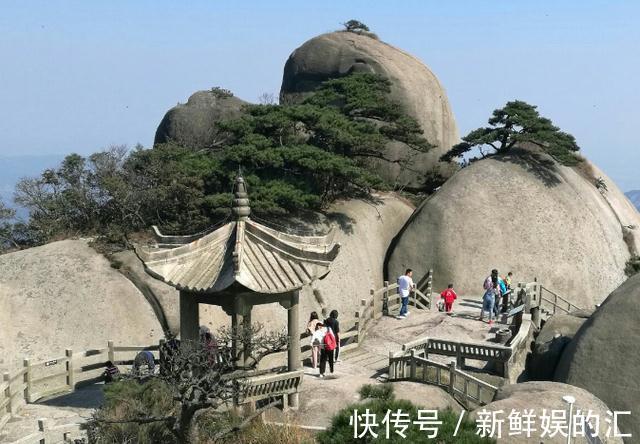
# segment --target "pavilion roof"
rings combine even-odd
[[[341,246],[333,241],[335,228],[324,236],[302,236],[286,234],[249,219],[250,209],[243,178],[239,177],[236,182],[236,187],[233,211],[236,219],[209,233],[199,236],[164,236],[154,227],[158,244],[157,248],[139,248],[135,250],[143,262],[148,273],[174,287],[181,290],[210,293],[220,292],[237,283],[257,293],[283,293],[298,289],[318,278],[325,276],[330,270],[330,266]]]

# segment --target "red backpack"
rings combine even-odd
[[[326,351],[332,351],[336,349],[336,340],[335,336],[330,328],[328,328],[326,333],[324,337],[324,347]]]

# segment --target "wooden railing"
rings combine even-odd
[[[81,424],[75,423],[59,425],[48,427],[45,419],[37,419],[38,431],[30,434],[19,439],[8,443],[9,444],[25,444],[72,443],[76,439],[83,439],[83,432],[80,430]]]
[[[456,362],[452,362],[448,364],[441,363],[417,356],[414,349],[408,354],[403,353],[396,355],[391,351],[389,358],[389,381],[395,381],[408,380],[408,381],[425,383],[438,386],[444,389],[467,408],[484,405],[492,401],[498,388],[471,375],[457,368]]]
[[[104,369],[105,362],[110,361],[119,366],[131,366],[136,353],[145,350],[150,350],[158,360],[159,345],[145,346],[117,346],[110,340],[106,347],[76,352],[68,348],[62,356],[33,363],[30,359],[24,359],[23,368],[13,372],[5,372],[0,387],[0,429],[24,403],[30,403],[49,396],[67,393],[75,390],[76,386],[99,381]],[[400,303],[399,295],[395,291],[399,286],[385,282],[383,287],[370,290],[368,297],[361,299],[360,304],[354,315],[354,321],[342,324],[340,334],[341,352],[347,352],[358,347],[364,341],[367,332],[373,322],[397,307]],[[256,377],[251,380],[259,385],[250,388],[249,400],[255,400],[283,394],[290,394],[297,390],[302,381],[302,372],[288,372],[272,375]],[[420,309],[429,309],[431,305],[432,270],[421,281],[427,294],[418,289],[410,295],[410,304]],[[301,360],[311,357],[311,347],[308,341],[303,341],[301,347]],[[310,338],[308,331],[301,334],[301,340]]]
[[[511,338],[507,345],[482,343],[460,342],[435,338],[422,338],[402,345],[401,355],[412,355],[426,359],[432,354],[455,357],[457,366],[461,368],[465,367],[465,360],[469,359],[495,363],[498,371],[503,377],[509,380],[513,380],[515,376],[512,372],[514,361],[527,346],[527,341],[533,331],[533,326],[530,315],[523,314],[522,322],[515,336]]]
[[[243,402],[253,402],[267,398],[283,396],[284,402],[286,402],[286,395],[298,392],[299,387],[302,383],[304,372],[303,370],[293,371],[249,378],[246,381],[248,385],[247,392]]]

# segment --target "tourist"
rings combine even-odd
[[[453,288],[453,284],[449,284],[447,289],[440,293],[440,297],[444,302],[445,309],[446,313],[451,313],[452,311],[454,301],[457,299],[457,295]]]
[[[106,368],[102,375],[104,380],[105,384],[111,383],[117,380],[120,376],[120,372],[118,368],[114,365],[112,361],[107,361],[105,365]]]
[[[326,366],[328,360],[330,372],[332,375],[334,372],[334,353],[337,343],[335,335],[330,327],[323,326],[319,329],[323,330],[321,334],[323,338],[322,343],[320,359],[320,373],[319,377],[324,378]]]
[[[493,323],[494,308],[495,302],[495,296],[497,289],[497,277],[498,271],[494,269],[491,274],[484,280],[483,287],[485,291],[482,300],[482,307],[480,317],[480,321],[483,321],[485,311],[489,311],[489,324]],[[496,276],[495,282],[494,280],[494,276]]]
[[[410,292],[416,287],[412,279],[412,269],[407,269],[404,275],[400,276],[397,280],[398,288],[398,293],[401,298],[401,305],[400,312],[398,318],[403,319],[409,315],[408,306]]]
[[[132,368],[132,373],[139,375],[143,375],[147,374],[152,375],[155,370],[155,359],[151,351],[143,350],[135,356]],[[144,368],[146,367],[146,373]]]
[[[506,289],[506,285],[503,279],[497,275],[495,277],[497,290],[495,297],[494,312],[497,317],[501,310],[501,308],[504,304],[503,298],[507,291]]]
[[[311,358],[312,368],[316,369],[318,366],[320,351],[320,342],[314,342],[314,334],[316,330],[316,326],[320,323],[319,318],[317,312],[313,311],[310,315],[310,319],[307,326],[307,330],[311,335]]]
[[[338,318],[338,310],[332,310],[328,318],[324,322],[325,326],[329,327],[335,336],[336,342],[336,346],[334,354],[334,362],[339,362],[340,342],[339,336],[340,330]]]
[[[209,365],[215,365],[218,361],[218,345],[217,341],[211,332],[207,330],[204,334],[202,338],[202,344],[205,350],[208,360]]]
[[[512,280],[513,274],[510,270],[503,279],[505,286],[505,290],[502,295],[502,313],[506,313],[509,309],[509,306],[513,292],[512,291]]]

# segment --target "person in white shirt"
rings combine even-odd
[[[409,295],[411,291],[416,287],[412,279],[412,269],[407,269],[404,275],[400,276],[397,280],[398,286],[398,292],[401,297],[401,307],[399,315],[399,318],[406,318],[409,313],[408,310]]]

